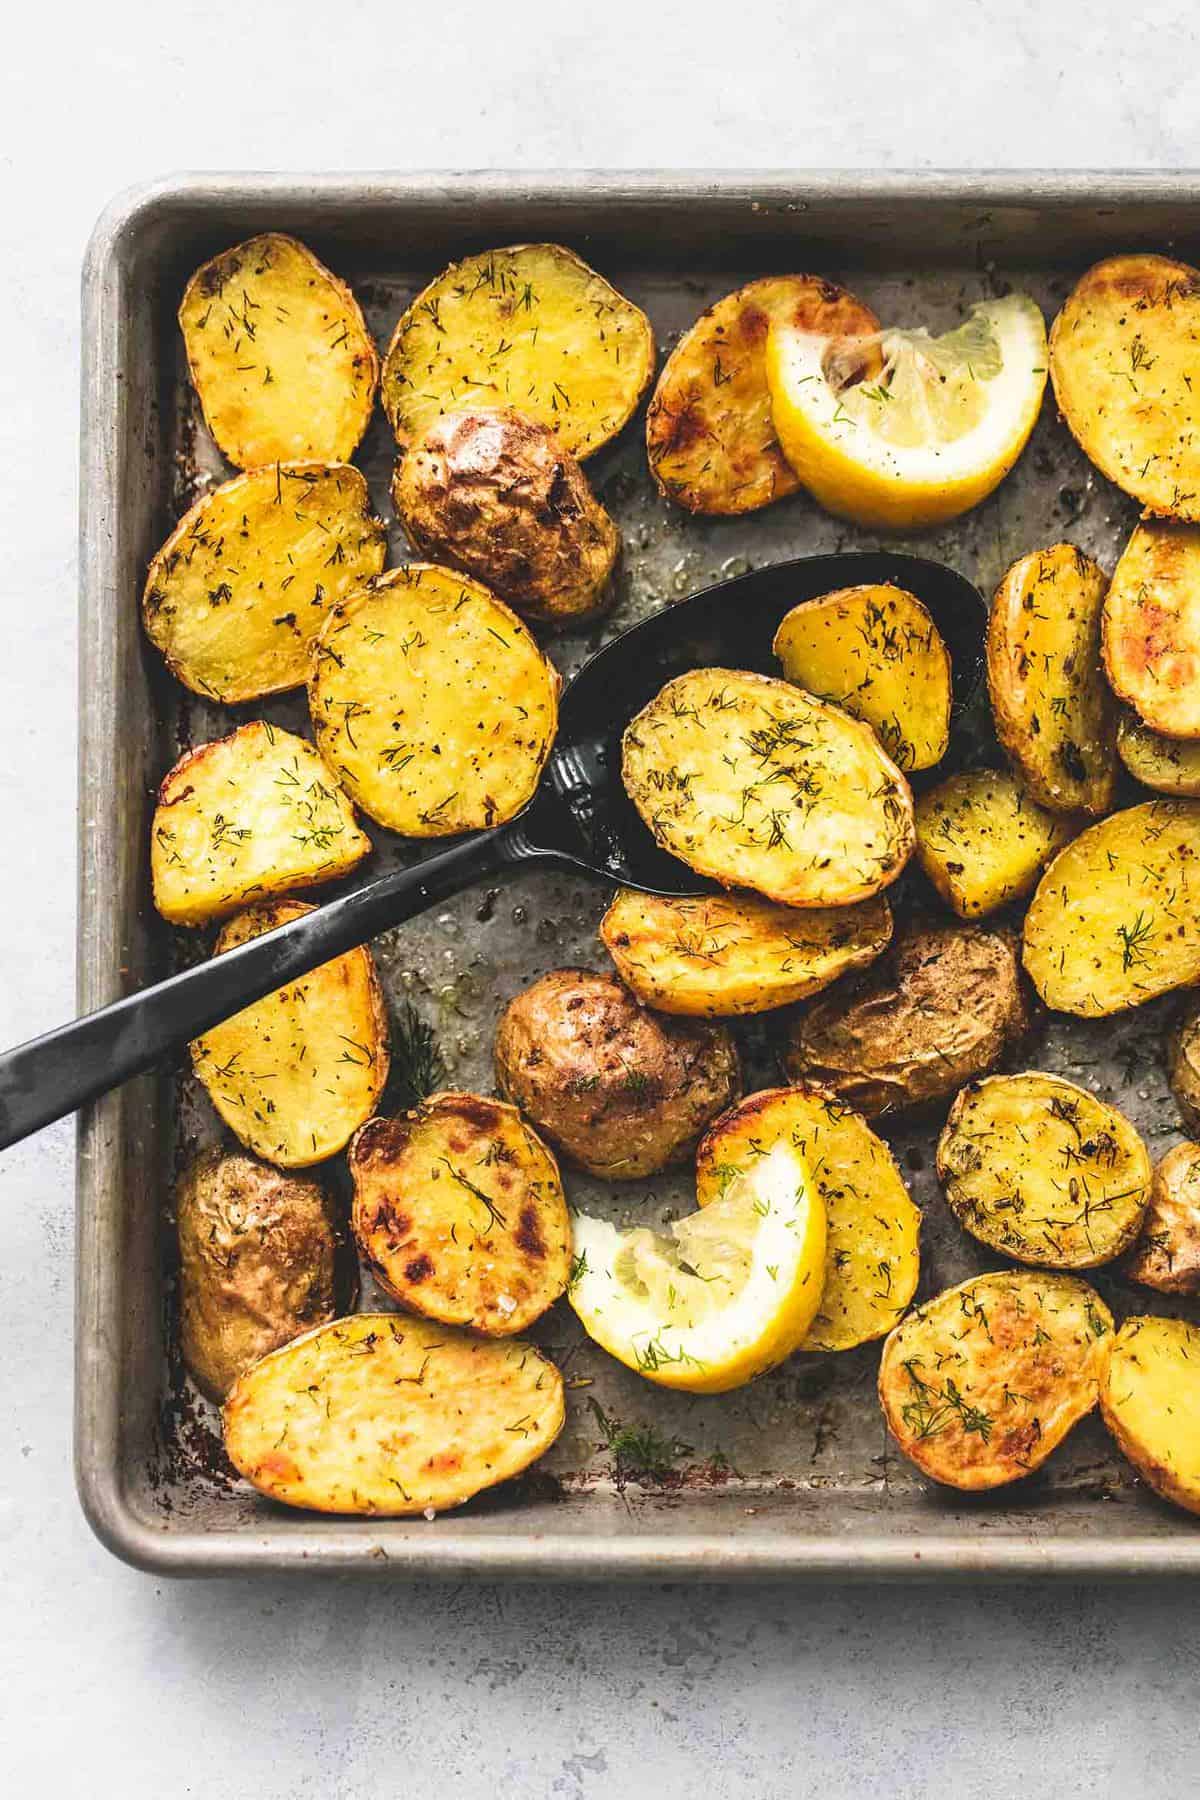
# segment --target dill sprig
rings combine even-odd
[[[445,1085],[449,1075],[432,1027],[421,1016],[411,1002],[406,1000],[399,1012],[393,1034],[391,1066],[397,1106],[402,1109],[413,1107]]]
[[[606,1414],[598,1401],[589,1395],[588,1404],[603,1435],[604,1447],[612,1454],[614,1479],[620,1484],[628,1480],[658,1485],[673,1473],[675,1463],[692,1452],[693,1446],[675,1438],[667,1439],[649,1424],[624,1426]]]

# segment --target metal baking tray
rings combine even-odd
[[[222,712],[173,685],[143,643],[137,602],[148,557],[207,478],[221,471],[185,379],[173,312],[186,275],[203,257],[271,227],[298,234],[353,285],[381,342],[407,299],[450,258],[490,245],[549,238],[571,244],[647,308],[663,350],[712,298],[759,272],[809,269],[845,281],[888,320],[951,324],[965,303],[1017,285],[1031,289],[1050,316],[1089,259],[1140,246],[1200,259],[1200,177],[1193,175],[770,174],[229,176],[176,177],[123,195],[99,221],[84,268],[81,575],[80,1007],[94,1008],[206,951],[199,934],[171,933],[149,904],[146,846],[153,787],[183,745],[216,735],[255,711],[298,727],[303,696]],[[874,1396],[878,1344],[836,1357],[799,1357],[741,1393],[699,1399],[653,1389],[590,1346],[562,1304],[536,1334],[560,1360],[569,1384],[568,1427],[532,1475],[435,1522],[328,1519],[286,1511],[256,1496],[223,1464],[214,1415],[183,1382],[175,1339],[171,1185],[180,1163],[215,1127],[205,1103],[180,1067],[132,1083],[82,1115],[78,1135],[77,1478],[85,1512],[104,1543],[129,1562],[168,1573],[320,1568],[444,1576],[611,1577],[1122,1575],[1200,1572],[1200,1526],[1143,1491],[1093,1415],[1034,1478],[980,1501],[931,1489],[889,1445]],[[600,887],[537,871],[474,893],[381,938],[375,948],[391,999],[409,996],[436,1026],[457,1084],[491,1088],[490,1041],[498,1010],[530,977],[559,964],[605,965],[594,931],[607,897]],[[800,554],[880,543],[796,498],[742,520],[693,520],[655,496],[637,424],[588,467],[627,541],[618,607],[603,627],[550,645],[567,674],[609,633],[731,572]],[[957,566],[987,593],[1017,554],[1067,535],[1110,567],[1136,509],[1088,467],[1049,405],[1014,475],[976,512],[907,544]],[[1029,1061],[1074,1075],[1128,1110],[1159,1155],[1178,1133],[1160,1056],[1169,1003],[1096,1024],[1056,1020]],[[996,1263],[952,1222],[932,1175],[933,1124],[890,1133],[924,1217],[923,1295]],[[624,1217],[658,1218],[691,1205],[686,1176],[612,1189],[571,1176],[571,1198]],[[670,1474],[650,1482],[614,1463],[598,1413],[622,1426],[651,1424],[670,1447]],[[385,517],[391,434],[378,414],[358,457]],[[770,1019],[739,1028],[750,1085],[774,1079]],[[1098,1283],[1122,1313],[1148,1300],[1102,1272]],[[412,852],[392,840],[378,859]]]

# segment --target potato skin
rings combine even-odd
[[[237,1378],[260,1358],[314,1326],[333,1318],[351,1300],[348,1262],[341,1250],[344,1238],[330,1194],[313,1178],[284,1173],[243,1154],[228,1155],[218,1149],[203,1153],[188,1167],[175,1192],[180,1260],[180,1329],[183,1360],[200,1390],[212,1401],[222,1402]]]
[[[620,535],[614,522],[594,496],[582,468],[549,426],[512,411],[462,410],[437,419],[397,463],[391,488],[394,507],[412,547],[431,562],[448,564],[480,580],[528,621],[565,628],[597,617],[615,598],[610,582],[620,550]]]
[[[1141,1285],[1166,1294],[1194,1295],[1200,1292],[1200,1143],[1189,1141],[1175,1146],[1161,1159],[1154,1171],[1149,1200],[1140,1236],[1125,1262],[1126,1276]]]
[[[1200,1359],[1200,1327],[1180,1319],[1151,1316],[1128,1317],[1116,1335],[1099,1394],[1103,1421],[1121,1450],[1145,1480],[1163,1499],[1200,1515],[1200,1383],[1196,1382]]]
[[[644,1009],[618,979],[578,967],[548,972],[510,1002],[496,1029],[495,1062],[498,1087],[571,1161],[595,1175],[620,1180],[644,1177],[686,1160],[704,1128],[741,1093],[738,1055],[727,1029],[718,1025],[661,1017]]]
[[[1167,1049],[1168,1075],[1173,1096],[1187,1126],[1193,1131],[1200,1132],[1200,1001],[1191,1000],[1168,1038]]]
[[[1009,772],[985,770],[958,773],[921,796],[916,803],[917,859],[935,888],[960,917],[967,919],[985,916],[1028,892],[1053,854],[1074,836],[1082,820],[1043,809]]]
[[[1165,737],[1193,741],[1200,737],[1200,571],[1200,527],[1163,520],[1145,519],[1136,526],[1113,574],[1103,608],[1103,658],[1112,691],[1129,704],[1147,727]]]
[[[1008,933],[964,926],[938,928],[915,927],[898,936],[889,952],[869,970],[840,982],[800,1014],[791,1028],[784,1061],[790,1081],[818,1084],[868,1118],[945,1099],[965,1082],[992,1070],[1029,1029],[1031,1016],[1013,940]]]

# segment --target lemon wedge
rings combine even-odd
[[[617,1359],[659,1385],[700,1393],[716,1393],[742,1385],[783,1360],[803,1343],[817,1312],[823,1288],[826,1233],[825,1209],[803,1160],[790,1144],[778,1145],[732,1182],[722,1199],[659,1232],[643,1227],[622,1231],[599,1218],[576,1215],[573,1221],[575,1260],[568,1298],[590,1336]]]
[[[963,324],[936,339],[924,330],[888,330],[870,338],[828,338],[781,323],[770,327],[765,360],[775,429],[786,456],[801,482],[827,510],[864,525],[900,529],[930,525],[958,516],[990,494],[1015,463],[1037,419],[1047,376],[1048,357],[1044,319],[1036,303],[1025,295],[975,305]]]

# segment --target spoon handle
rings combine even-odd
[[[513,825],[475,835],[412,867],[396,870],[233,949],[0,1055],[0,1148],[5,1148],[153,1066],[172,1050],[274,990],[506,866],[519,862],[559,860],[554,853],[532,846]]]

